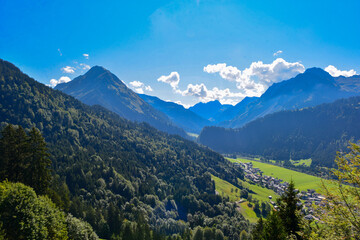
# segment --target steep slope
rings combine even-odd
[[[212,174],[240,187],[237,178],[243,178],[243,173],[220,155],[191,141],[161,132],[145,124],[135,124],[100,106],[88,106],[68,95],[50,88],[37,82],[23,73],[11,63],[0,60],[0,125],[12,124],[21,125],[27,130],[34,126],[40,129],[48,144],[53,164],[54,179],[59,182],[59,188],[63,189],[63,196],[70,194],[69,210],[74,216],[85,220],[90,223],[101,238],[109,239],[111,235],[118,236],[129,228],[146,229],[144,221],[150,224],[151,228],[159,234],[187,233],[189,229],[200,225],[218,228],[224,232],[225,236],[232,238],[239,235],[241,231],[248,228],[248,223],[236,209],[236,205],[215,194],[214,182],[210,180]],[[197,222],[200,217],[204,222]]]
[[[258,100],[258,97],[245,97],[244,99],[234,106],[232,106],[228,108],[224,111],[216,115],[214,118],[217,123],[222,123],[220,122],[228,121],[243,113],[247,111],[249,105],[253,102]]]
[[[360,92],[360,75],[356,75],[349,77],[339,76],[341,77],[336,77],[335,80],[342,90],[349,92]]]
[[[70,82],[57,85],[55,89],[59,90],[72,96],[89,105],[99,105],[108,109],[129,120],[140,122],[146,122],[158,129],[172,134],[176,134],[185,137],[186,133],[178,127],[176,127],[166,115],[158,111],[145,102],[135,93],[126,86],[122,81],[109,71],[102,67],[98,66],[94,66],[85,74],[76,78]]]
[[[206,145],[219,152],[232,153],[237,153],[263,156],[269,159],[285,160],[294,159],[292,160],[312,158],[314,164],[319,164],[328,166],[332,166],[336,151],[345,150],[349,140],[354,141],[360,140],[360,97],[350,97],[352,98],[338,100],[332,103],[323,104],[315,107],[289,111],[283,111],[271,114],[253,121],[238,129],[228,129],[217,127],[205,127],[198,139],[202,144]]]
[[[332,102],[341,98],[353,96],[360,93],[357,91],[346,91],[333,77],[323,70],[319,68],[311,68],[291,79],[274,84],[258,99],[248,105],[246,111],[237,116],[231,120],[219,124],[219,126],[235,128],[240,127],[251,121],[268,114],[283,110],[299,109],[299,108],[315,106],[324,103]]]
[[[189,108],[189,110],[204,118],[205,119],[212,121],[216,120],[214,118],[214,117],[232,106],[227,104],[222,105],[218,100],[214,100],[206,103],[200,102]]]
[[[181,105],[171,102],[167,102],[160,99],[156,97],[143,94],[138,95],[146,102],[156,109],[164,113],[178,126],[191,133],[195,133],[199,134],[203,127],[210,125],[210,121],[207,120],[199,116],[193,112],[185,108]]]

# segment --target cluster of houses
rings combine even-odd
[[[254,168],[252,162],[246,163],[234,163],[243,169],[245,173],[245,177],[253,183],[258,184],[264,187],[272,190],[279,195],[282,195],[288,187],[289,183],[284,181],[280,179],[269,176],[263,175],[263,172],[258,168]],[[297,204],[302,207],[302,212],[305,216],[305,219],[313,220],[317,218],[313,215],[314,211],[312,207],[314,205],[320,205],[324,204],[323,199],[324,201],[325,197],[316,192],[312,189],[307,189],[307,191],[301,191],[295,190],[299,193],[297,195],[302,201]],[[276,202],[272,201],[272,196],[269,196],[270,203],[277,209]]]
[[[279,195],[282,195],[288,187],[289,183],[283,181],[283,180],[269,176],[263,175],[263,172],[258,168],[254,168],[252,162],[248,162],[250,163],[234,163],[239,166],[243,169],[245,173],[245,177],[255,184],[258,184],[264,187],[272,190]]]

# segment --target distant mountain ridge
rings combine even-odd
[[[206,119],[210,121],[215,121],[215,119],[214,117],[223,112],[227,109],[232,107],[232,105],[226,104],[221,104],[218,100],[214,100],[206,103],[200,102],[189,108],[189,110]]]
[[[163,113],[155,109],[143,100],[135,93],[130,89],[117,77],[108,70],[100,66],[94,66],[86,73],[78,77],[67,83],[61,83],[54,88],[74,97],[87,104],[92,105],[99,105],[108,109],[129,120],[140,122],[146,122],[158,129],[173,134],[177,134],[184,137],[187,135],[182,129],[178,127]]]
[[[181,105],[171,102],[164,101],[155,96],[151,96],[144,94],[139,94],[140,97],[149,104],[156,109],[164,113],[178,126],[183,128],[187,132],[199,134],[204,126],[210,126],[211,122],[199,116],[195,113],[185,108]]]
[[[315,106],[324,103],[332,102],[338,99],[354,96],[359,94],[359,89],[353,89],[349,92],[350,87],[343,78],[335,78],[321,68],[311,68],[291,79],[277,83],[275,83],[259,98],[252,101],[246,106],[242,106],[242,112],[238,112],[237,116],[230,120],[219,123],[218,126],[233,128],[238,128],[256,119],[278,111],[296,109]],[[354,78],[354,83],[356,86],[357,79]]]

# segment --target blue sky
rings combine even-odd
[[[291,77],[310,67],[320,67],[326,69],[334,75],[351,75],[360,73],[360,1],[289,1],[230,1],[225,0],[215,1],[196,0],[180,1],[66,1],[50,1],[42,0],[34,1],[0,0],[0,58],[13,62],[26,73],[45,84],[55,83],[60,80],[67,81],[85,72],[89,66],[101,65],[113,72],[130,87],[139,92],[157,96],[165,100],[179,101],[183,104],[190,105],[200,101],[220,100],[224,103],[236,103],[246,96],[260,95],[271,84]]]

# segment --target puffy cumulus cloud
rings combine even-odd
[[[274,83],[294,77],[296,75],[305,71],[305,67],[301,63],[297,62],[292,63],[288,62],[281,58],[278,58],[269,64],[264,64],[262,61],[254,62],[247,68],[241,71],[235,67],[228,66],[224,63],[213,65],[208,65],[204,67],[204,71],[210,73],[217,73],[224,79],[235,82],[238,89],[246,96],[260,96],[268,87]]]
[[[325,68],[325,72],[326,70],[331,76],[336,77],[342,76],[349,77],[350,77],[357,74],[355,70],[352,69],[348,71],[342,71],[338,69],[334,66],[333,65],[329,65],[329,66]]]
[[[89,54],[85,53],[84,52],[83,56],[85,59],[89,59]]]
[[[134,90],[135,91],[140,94],[144,94],[144,90],[146,91],[150,91],[150,92],[154,90],[150,87],[152,86],[146,85],[142,82],[138,81],[134,81],[129,83],[130,85]]]
[[[184,90],[179,89],[180,76],[178,72],[173,72],[169,75],[165,76],[161,76],[158,81],[170,84],[174,91],[174,92],[183,96],[191,96],[199,99],[200,101],[205,102],[216,100],[218,100],[222,103],[228,103],[235,104],[239,102],[242,98],[247,96],[240,92],[236,93],[232,92],[228,88],[224,89],[220,89],[216,87],[209,89],[207,87],[204,83],[198,84],[188,84],[187,88]],[[234,67],[227,67],[226,64],[219,64],[215,65],[209,65],[203,69],[206,71],[213,73],[222,71],[224,76],[226,76],[230,79],[230,75],[235,73],[237,69]],[[133,84],[140,85],[139,83],[135,83]],[[184,106],[186,105],[180,104]]]
[[[283,51],[281,50],[279,50],[273,54],[273,56],[277,56],[283,53]]]
[[[51,79],[50,81],[50,85],[48,86],[54,87],[59,84],[62,83],[66,83],[71,81],[71,79],[70,78],[66,76],[64,76],[60,77],[57,81],[56,79]]]
[[[299,62],[290,63],[281,58],[278,58],[270,64],[264,64],[262,61],[254,62],[250,65],[250,67],[243,70],[239,81],[237,82],[248,81],[262,84],[267,87],[274,83],[289,79],[295,76],[300,73],[302,73],[305,71],[305,67]]]
[[[172,72],[168,75],[163,75],[157,79],[157,81],[166,83],[171,85],[171,86],[174,90],[178,88],[178,85],[180,80],[180,76],[178,72]]]
[[[75,73],[76,68],[69,66],[67,66],[60,69],[65,73],[69,73],[71,74]]]
[[[196,85],[190,84],[188,85],[186,90],[182,91],[178,90],[177,92],[182,94],[184,96],[191,96],[199,98],[201,101],[206,102],[215,100],[219,100],[222,103],[233,104],[233,105],[239,102],[245,96],[244,94],[239,92],[237,93],[231,92],[229,88],[224,89],[220,89],[216,87],[212,89],[208,89],[205,84],[201,83],[202,84],[194,84]]]
[[[237,68],[232,66],[228,66],[224,63],[218,63],[220,64],[216,64],[212,65],[210,64],[203,68],[204,71],[208,73],[216,73],[218,72],[221,77],[230,81],[236,81],[241,75],[241,71]]]
[[[132,87],[138,88],[144,85],[145,84],[139,81],[134,81],[129,83]]]

